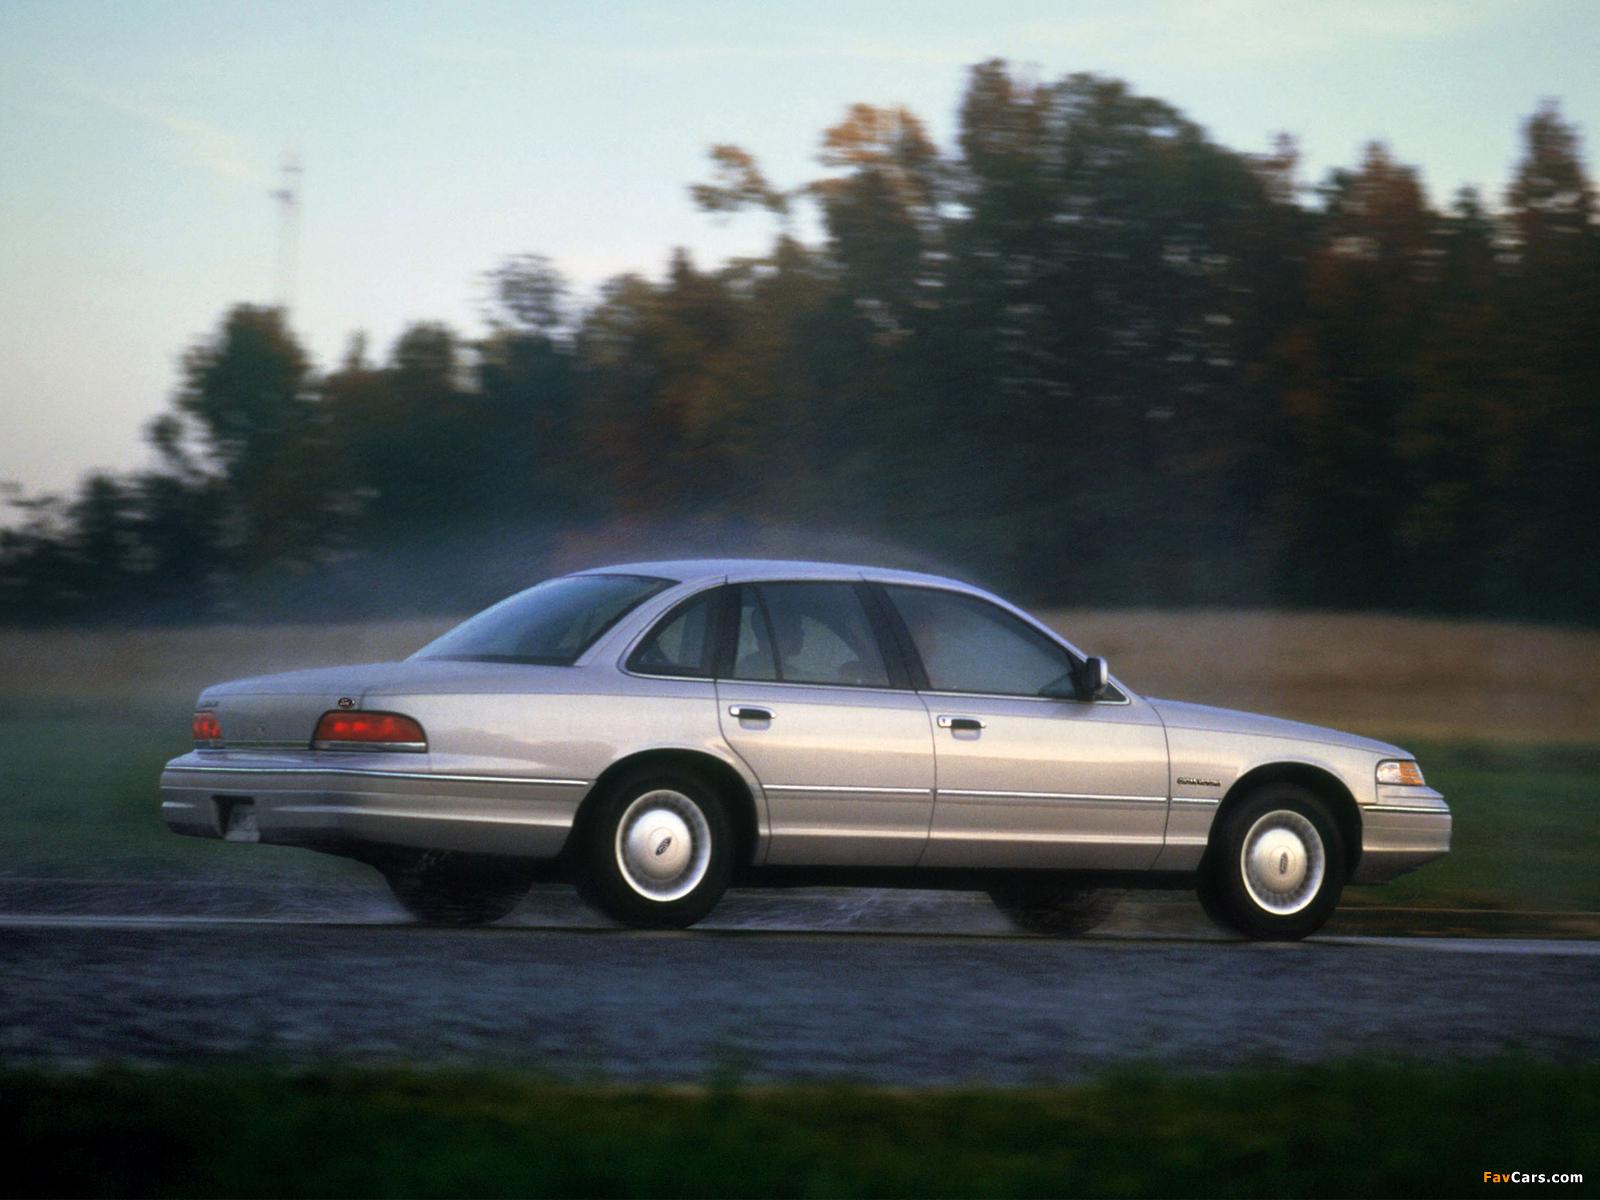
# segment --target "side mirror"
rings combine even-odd
[[[1077,695],[1080,700],[1093,700],[1101,698],[1106,694],[1109,680],[1107,664],[1102,657],[1088,657],[1078,669],[1076,677]]]

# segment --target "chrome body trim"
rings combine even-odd
[[[311,748],[318,751],[398,753],[426,753],[428,749],[426,742],[366,742],[330,739],[316,739],[311,744]]]
[[[286,766],[208,765],[169,767],[169,771],[177,773],[259,775],[276,776],[335,775],[377,778],[423,780],[436,782],[487,783],[495,784],[588,787],[592,780],[518,776],[455,774],[410,771],[392,771],[373,768],[352,768],[333,766]]]
[[[919,694],[931,700],[936,699],[946,701],[941,707],[954,708],[967,701],[989,701],[998,700],[1031,702],[1046,705],[1060,704],[1064,703],[1085,706],[1123,707],[1133,705],[1132,695],[1113,679],[1110,686],[1117,686],[1123,694],[1120,698],[1102,696],[1087,700],[1073,698],[1051,697],[1014,693],[984,693],[928,690]],[[1069,645],[1047,627],[1029,618],[1029,624],[1049,634],[1053,641],[1063,645]],[[996,599],[993,595],[984,597],[992,601]],[[1008,610],[1026,616],[1008,606]]]
[[[1101,802],[1133,802],[1165,805],[1169,799],[1164,795],[1088,794],[1045,792],[955,789],[941,788],[938,793],[941,797],[988,800],[1034,802],[1090,803]]]
[[[819,793],[849,795],[884,795],[932,796],[934,790],[930,788],[871,787],[845,785],[776,784],[767,783],[762,785],[767,793]]]
[[[445,813],[344,805],[277,805],[275,811],[280,814],[309,814],[356,815],[366,817],[411,820],[467,822],[477,824],[531,826],[565,828],[565,822],[552,818]]]
[[[1063,832],[1042,832],[1014,833],[1007,831],[962,832],[960,839],[964,841],[1023,843],[1044,847],[1079,846],[1123,846],[1134,840],[1122,835]],[[1137,844],[1147,848],[1160,846],[1163,839],[1158,835],[1137,839]],[[931,838],[936,841],[953,839],[956,835],[934,833]]]

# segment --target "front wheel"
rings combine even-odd
[[[1198,882],[1199,898],[1207,914],[1220,924],[1256,939],[1295,940],[1311,935],[1324,924],[1337,905],[1348,872],[1343,837],[1322,800],[1310,791],[1292,783],[1266,784],[1227,814],[1214,834]]]
[[[683,928],[698,922],[715,907],[730,882],[733,864],[732,826],[720,796],[694,773],[655,768],[624,778],[599,798],[584,835],[580,891],[584,898],[617,921],[638,928]]]

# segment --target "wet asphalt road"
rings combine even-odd
[[[747,1080],[840,1079],[889,1084],[1018,1083],[1069,1080],[1139,1063],[1189,1069],[1371,1055],[1461,1059],[1512,1050],[1564,1060],[1600,1059],[1600,945],[1590,942],[1317,940],[1295,945],[1137,937],[1056,942],[991,933],[828,932],[751,928],[647,934],[592,928],[527,925],[463,931],[429,929],[379,918],[364,921],[36,916],[0,916],[0,1062],[76,1065],[110,1057],[141,1063],[195,1063],[218,1056],[534,1066],[565,1078],[699,1082],[729,1072]]]

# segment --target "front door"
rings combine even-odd
[[[1063,647],[1003,609],[968,594],[894,585],[886,590],[909,631],[928,679],[923,698],[933,730],[937,773],[936,805],[923,866],[1125,869],[1148,869],[1162,848],[1167,811],[1168,766],[1164,726],[1146,702],[1119,693],[1097,702],[1055,698],[1040,694],[1072,670],[1075,661]]]

